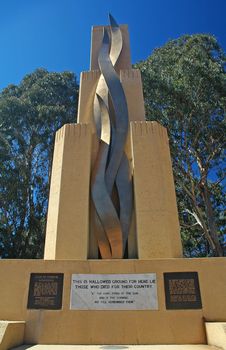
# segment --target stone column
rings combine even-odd
[[[134,195],[138,254],[138,259],[165,258],[177,258],[182,257],[182,249],[175,192],[170,155],[167,133],[166,129],[156,122],[131,122],[131,133],[134,175]]]
[[[89,204],[90,174],[91,152],[91,126],[84,124],[65,124],[56,134],[51,182],[47,223],[46,237],[44,259],[87,259],[88,249],[89,223]]]

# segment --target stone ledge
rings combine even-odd
[[[24,345],[10,350],[27,350],[25,349],[32,350],[219,350],[223,349],[218,347],[207,345],[203,345],[198,345],[32,345],[34,346],[28,345]]]
[[[206,329],[207,341],[209,345],[216,346],[220,347],[222,350],[226,350],[226,322],[206,322],[205,325]]]
[[[21,345],[24,341],[24,334],[25,322],[23,321],[5,321],[0,320],[0,350],[7,350],[14,346]]]

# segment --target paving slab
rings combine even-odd
[[[221,348],[213,346],[207,345],[25,345],[11,349],[12,350],[67,350],[221,350]]]

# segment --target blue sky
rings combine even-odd
[[[161,46],[169,40],[176,38],[183,34],[204,33],[210,33],[215,35],[226,52],[226,16],[226,0],[116,0],[4,0],[0,0],[0,41],[1,45],[0,56],[0,89],[11,83],[17,84],[28,73],[39,67],[45,68],[51,71],[62,71],[67,70],[74,71],[79,79],[79,72],[89,68],[90,34],[92,25],[108,24],[108,12],[112,13],[119,23],[127,23],[129,27],[133,63],[148,57],[154,48]]]

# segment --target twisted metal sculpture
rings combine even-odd
[[[130,172],[128,159],[124,151],[125,144],[128,132],[128,111],[126,99],[124,91],[118,75],[115,70],[115,66],[122,50],[123,44],[121,29],[110,14],[110,38],[106,28],[104,28],[102,44],[99,54],[98,59],[99,68],[101,73],[97,86],[94,101],[94,118],[97,134],[100,142],[97,157],[92,174],[92,181],[91,190],[93,202],[96,210],[96,223],[98,228],[96,233],[99,250],[102,258],[123,258],[125,251],[129,230],[132,207],[132,189]]]

